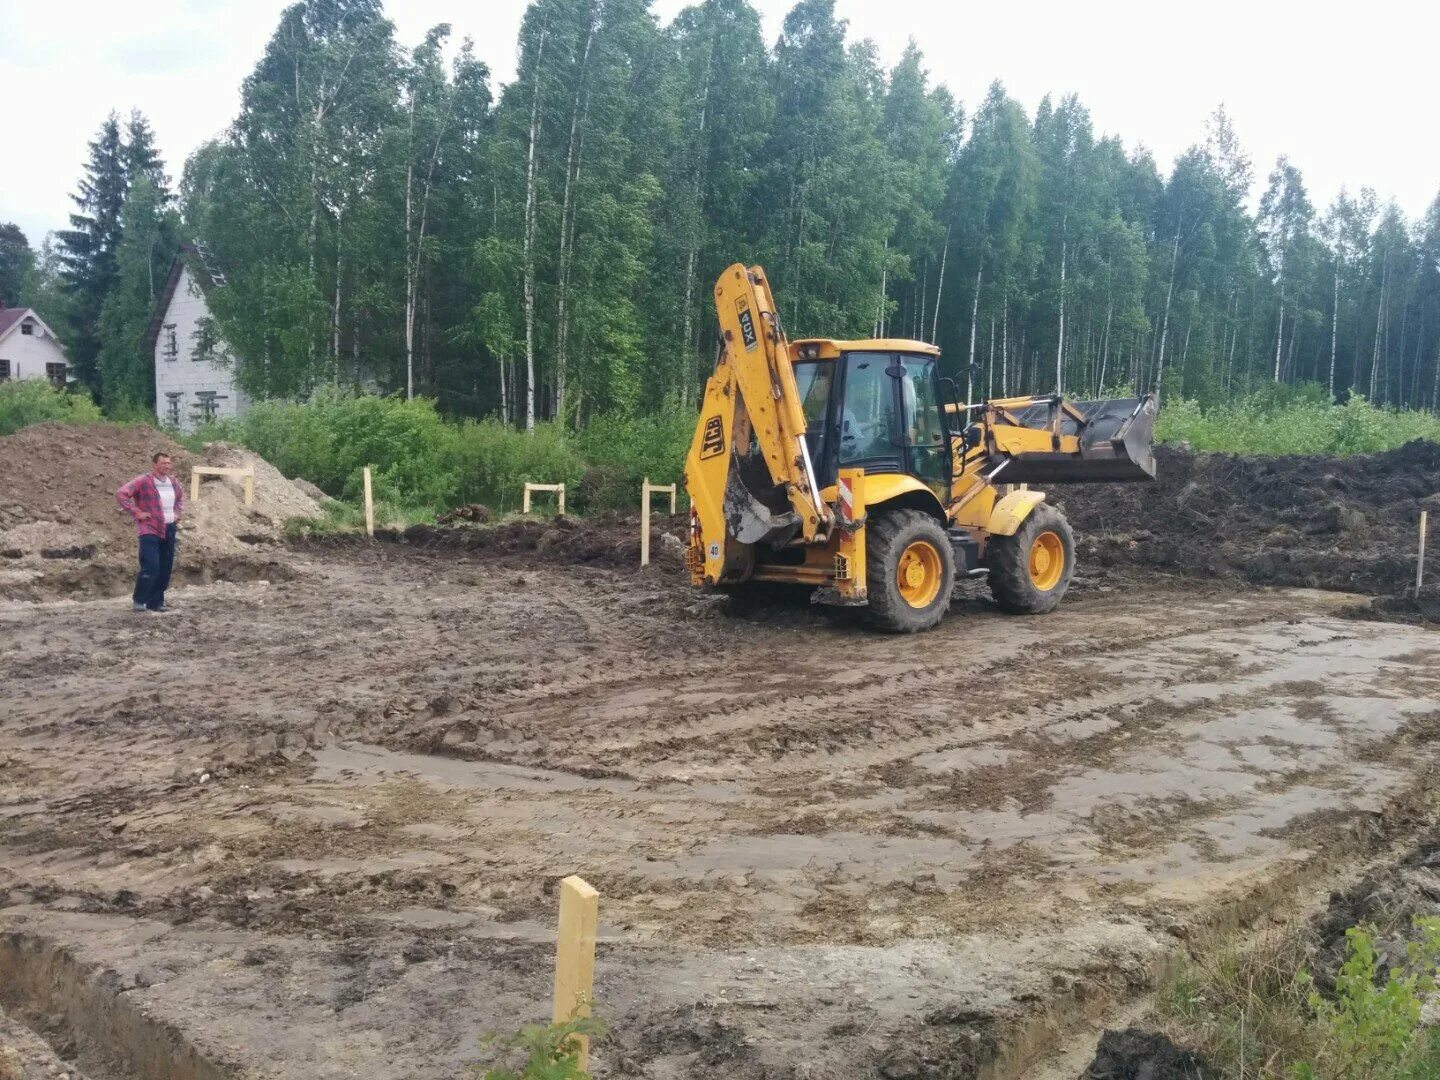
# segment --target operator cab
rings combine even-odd
[[[940,391],[937,348],[923,342],[899,339],[848,341],[809,338],[792,344],[792,365],[807,424],[806,438],[821,489],[835,483],[840,468],[863,468],[867,475],[907,474],[915,477],[932,490],[942,505],[949,503],[952,458]]]

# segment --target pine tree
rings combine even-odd
[[[35,259],[24,232],[14,223],[0,223],[0,307],[13,307],[19,305],[28,277],[33,271]]]
[[[70,215],[72,228],[58,233],[66,286],[72,297],[71,323],[68,345],[71,370],[76,378],[97,393],[100,389],[96,361],[100,346],[98,323],[100,311],[115,282],[117,273],[116,256],[121,234],[121,211],[128,189],[128,169],[118,115],[112,112],[102,125],[96,138],[89,143],[89,157],[77,194],[71,196],[79,211]]]
[[[98,327],[101,347],[96,360],[102,398],[110,408],[154,408],[153,358],[146,349],[146,332],[155,307],[161,282],[153,271],[158,253],[173,253],[178,245],[175,212],[163,210],[163,196],[152,184],[146,171],[136,175],[121,213],[122,237],[116,256],[117,280],[101,308]]]

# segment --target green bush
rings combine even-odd
[[[98,422],[103,419],[101,411],[84,391],[57,390],[48,381],[39,379],[16,379],[0,382],[0,436],[9,435],[30,424],[51,421],[77,423]]]
[[[573,1018],[563,1023],[528,1026],[511,1035],[499,1036],[492,1034],[484,1037],[481,1042],[488,1050],[491,1061],[473,1068],[473,1072],[483,1080],[590,1080],[591,1074],[580,1067],[575,1039],[577,1035],[596,1040],[607,1038],[609,1027],[599,1018]]]
[[[1431,1058],[1434,1044],[1423,1039],[1421,1020],[1422,1002],[1435,991],[1440,967],[1440,918],[1415,918],[1416,939],[1407,943],[1404,957],[1391,957],[1391,965],[1384,982],[1378,978],[1381,962],[1371,931],[1363,926],[1346,930],[1346,957],[1335,978],[1334,997],[1322,994],[1305,971],[1298,976],[1299,985],[1307,991],[1307,1001],[1315,1019],[1318,1045],[1312,1059],[1298,1063],[1291,1069],[1294,1080],[1397,1080],[1435,1074],[1428,1070],[1440,1063]]]
[[[461,503],[484,503],[499,511],[520,509],[523,483],[566,483],[568,509],[586,509],[574,502],[586,465],[573,438],[560,423],[540,423],[528,434],[494,420],[467,421],[457,428],[457,461],[458,485],[455,501]]]

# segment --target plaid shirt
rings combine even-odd
[[[166,525],[161,499],[157,489],[153,473],[146,473],[131,480],[118,489],[116,495],[119,506],[136,520],[137,536],[153,535],[163,539],[166,534]],[[175,493],[174,514],[176,522],[180,520],[184,498],[181,483],[172,475],[170,479]],[[148,519],[140,520],[141,513],[148,514]]]

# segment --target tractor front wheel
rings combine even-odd
[[[1074,539],[1070,526],[1062,514],[1052,506],[1041,502],[1033,511],[1013,536],[993,536],[989,539],[984,562],[989,569],[988,580],[993,597],[1005,611],[1018,614],[1037,614],[1053,611],[1068,589],[1075,563]]]
[[[947,533],[936,519],[918,510],[899,509],[877,513],[873,523],[866,526],[868,613],[870,624],[888,632],[911,633],[932,628],[940,622],[949,606],[955,575],[953,551]]]

